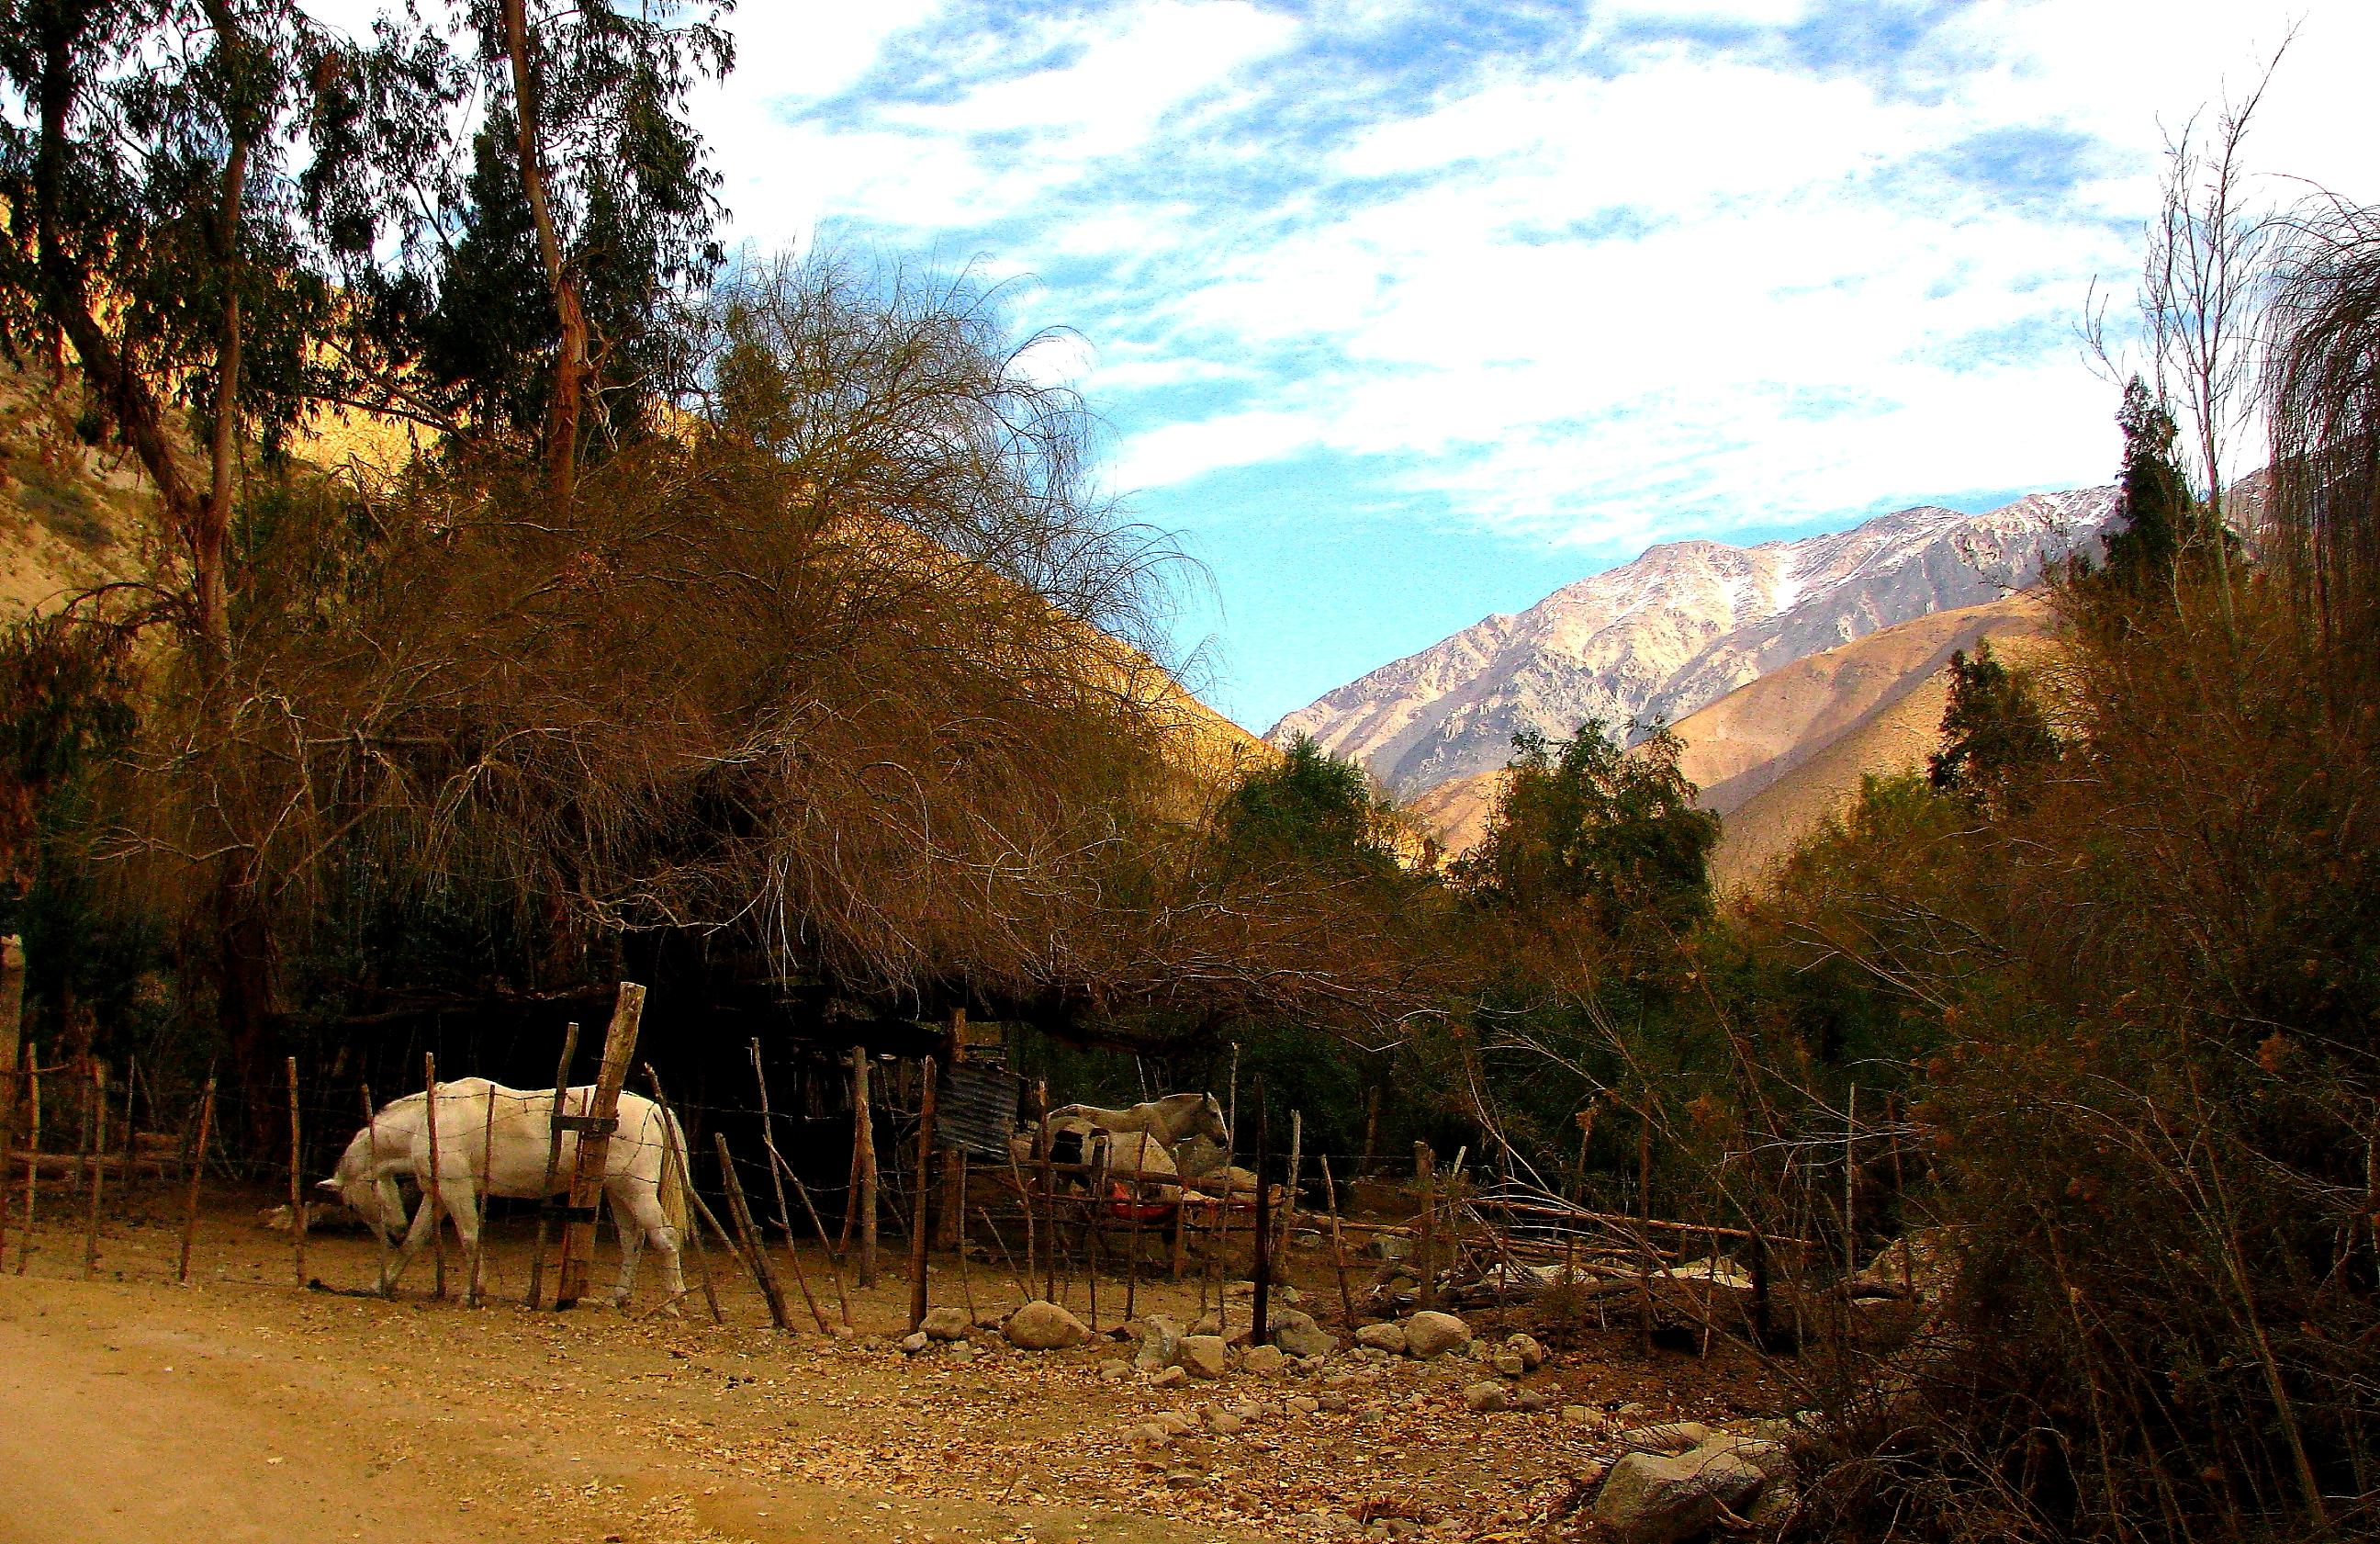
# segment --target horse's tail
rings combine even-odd
[[[689,1153],[684,1132],[673,1112],[662,1109],[658,1113],[664,1125],[664,1139],[667,1145],[658,1200],[669,1223],[681,1240],[687,1235],[690,1210],[687,1196]]]

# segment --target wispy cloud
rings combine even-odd
[[[1164,505],[1221,475],[1327,464],[1360,471],[1335,519],[1404,518],[1422,506],[1482,531],[1608,554],[1649,539],[1789,522],[1961,490],[2070,483],[2107,473],[2109,391],[2084,369],[2071,334],[2093,279],[2128,286],[2165,129],[2224,86],[2246,84],[2300,13],[2304,33],[2260,129],[2260,160],[2368,195],[2380,180],[2356,63],[2380,45],[2380,9],[2360,0],[2265,6],[2220,0],[1623,0],[1607,4],[1447,4],[1440,0],[1150,0],[1104,5],[914,1],[858,9],[782,0],[739,11],[744,67],[704,107],[742,235],[766,247],[825,239],[1013,275],[1022,320],[1079,330],[1078,382],[1117,431],[1111,477]]]

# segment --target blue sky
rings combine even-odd
[[[1105,478],[1138,517],[1174,529],[1213,575],[1181,618],[1184,650],[1211,638],[1206,695],[1251,728],[1452,630],[1681,535],[1751,540],[1828,528],[1916,501],[1984,508],[2022,491],[2106,480],[2115,456],[2112,390],[2087,368],[2074,334],[2093,279],[2128,292],[2166,128],[2253,77],[2294,20],[2301,30],[2252,144],[2259,164],[2380,197],[2380,158],[2354,61],[2380,45],[2380,6],[2370,0],[1640,0],[1613,4],[1180,0],[1073,5],[965,0],[743,0],[738,72],[699,102],[739,238],[762,251],[827,244],[860,256],[978,272],[1003,286],[1021,328],[1062,328],[1032,368],[1078,386],[1107,428]]]

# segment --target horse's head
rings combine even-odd
[[[373,1162],[376,1143],[372,1128],[367,1127],[357,1135],[343,1154],[333,1177],[320,1181],[314,1187],[319,1199],[337,1202],[350,1209],[378,1234],[405,1222],[401,1200],[395,1197],[394,1186],[384,1184]]]
[[[1199,1136],[1219,1146],[1229,1148],[1230,1137],[1221,1104],[1212,1093],[1199,1095],[1190,1135]]]

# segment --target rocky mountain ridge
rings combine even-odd
[[[1503,766],[1514,734],[1527,728],[1561,737],[1592,718],[1618,726],[1682,718],[1775,669],[1915,617],[1984,603],[2035,581],[2045,563],[2093,544],[2115,510],[2116,490],[2105,487],[2032,494],[1981,516],[1922,505],[1875,517],[1847,530],[1743,548],[1705,540],[1658,544],[1632,562],[1563,587],[1523,613],[1492,615],[1426,650],[1388,664],[1286,716],[1266,736],[1279,746],[1303,732],[1334,753],[1355,760],[1402,797]]]

